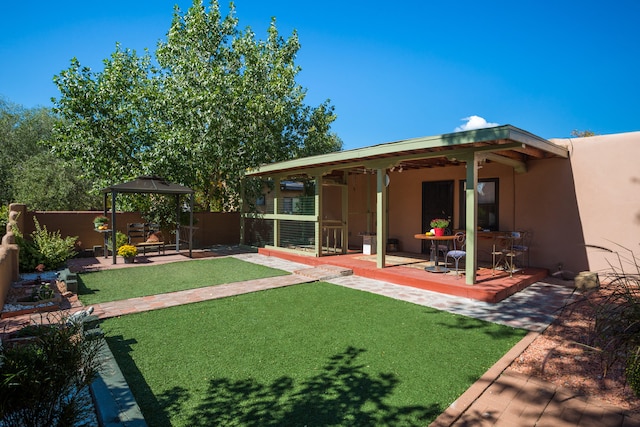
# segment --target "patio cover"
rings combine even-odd
[[[112,236],[112,242],[116,242],[116,197],[118,193],[137,193],[142,194],[146,193],[165,194],[173,194],[176,198],[176,218],[178,225],[180,218],[180,208],[179,199],[180,195],[190,195],[189,250],[189,257],[192,257],[193,210],[194,204],[194,190],[184,186],[174,183],[170,183],[162,178],[155,176],[141,176],[128,182],[112,185],[101,190],[104,194],[104,215],[107,216],[107,196],[110,192],[112,196],[111,212]],[[176,241],[176,252],[179,252],[179,230],[177,230]],[[117,264],[116,252],[112,250],[113,254],[113,264]]]
[[[526,172],[526,164],[529,159],[535,159],[555,157],[568,158],[568,150],[547,140],[511,125],[505,125],[494,127],[397,141],[361,148],[330,153],[268,164],[246,172],[245,176],[287,176],[304,175],[313,176],[319,171],[346,169],[365,166],[370,169],[389,168],[401,164],[405,170],[456,165],[467,160],[474,155],[481,156],[483,160],[501,163],[511,166],[519,173]]]
[[[466,211],[467,255],[473,262],[466,263],[466,280],[469,285],[475,283],[477,262],[477,212],[476,190],[478,183],[478,166],[480,162],[496,162],[510,166],[518,173],[525,173],[527,169],[527,162],[532,159],[557,158],[568,158],[569,154],[567,148],[555,144],[545,139],[511,125],[503,125],[494,127],[405,140],[381,144],[368,147],[319,155],[264,165],[246,172],[244,176],[280,178],[301,177],[310,177],[318,180],[334,171],[362,168],[374,171],[377,175],[377,266],[382,269],[385,264],[387,231],[385,206],[387,197],[385,178],[387,169],[401,167],[405,170],[450,166],[464,164],[473,166],[466,168]],[[265,218],[284,219],[281,214],[265,215]]]

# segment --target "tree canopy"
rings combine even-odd
[[[585,137],[591,137],[596,135],[596,133],[590,130],[579,130],[575,129],[571,132],[571,136],[580,138]]]
[[[78,166],[72,161],[63,161],[49,153],[52,130],[56,121],[50,110],[42,107],[28,109],[0,98],[0,203],[4,205],[13,202],[25,203],[33,210],[56,210],[87,209],[100,206],[100,198],[89,196],[87,187],[80,177]]]
[[[29,110],[0,97],[0,201],[4,204],[14,201],[12,188],[9,182],[16,166],[20,164],[30,156],[45,150],[39,145],[39,141],[48,139],[53,127],[53,119],[45,109]]]
[[[315,108],[305,104],[306,90],[295,81],[300,68],[294,62],[300,46],[296,32],[286,39],[279,35],[274,18],[268,27],[266,40],[259,40],[249,27],[240,31],[233,4],[228,16],[222,16],[218,2],[213,0],[207,8],[200,0],[196,0],[184,15],[177,6],[165,41],[159,41],[154,58],[146,50],[143,55],[117,45],[101,72],[93,72],[74,58],[69,68],[53,78],[62,95],[54,101],[54,110],[62,119],[56,128],[53,146],[55,151],[67,158],[81,161],[86,166],[85,173],[94,183],[96,189],[143,175],[157,175],[196,189],[198,202],[204,209],[233,210],[237,208],[241,178],[245,170],[266,163],[339,150],[343,143],[329,129],[336,116],[329,99]]]

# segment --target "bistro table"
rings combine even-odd
[[[103,247],[104,259],[108,258],[109,244],[109,236],[111,235],[112,231],[111,229],[95,229],[95,231],[101,233],[103,237]]]
[[[448,246],[449,241],[456,239],[456,235],[444,235],[442,236],[428,235],[421,233],[423,234],[415,234],[414,236],[416,239],[427,240],[431,241],[432,246],[436,245],[435,248],[435,253],[434,266],[425,267],[425,271],[436,273],[445,273],[451,271],[445,266],[440,266],[438,262],[438,253],[439,251],[435,242],[438,241],[446,241]]]

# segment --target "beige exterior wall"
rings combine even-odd
[[[546,200],[548,208],[546,219],[551,221],[561,217],[561,227],[555,227],[556,234],[546,233],[544,242],[551,252],[544,258],[550,261],[552,256],[565,263],[565,268],[575,271],[587,270],[598,271],[610,269],[610,265],[621,266],[617,256],[585,245],[601,246],[616,251],[629,260],[630,254],[625,248],[640,256],[640,132],[627,133],[551,141],[566,146],[570,151],[570,168],[559,168],[554,164],[547,165],[552,169],[547,173],[539,173],[538,177],[554,189]],[[627,263],[624,267],[627,272],[638,272]],[[529,180],[527,184],[531,188],[538,184]],[[552,248],[557,242],[564,250]],[[552,217],[548,211],[556,213]]]

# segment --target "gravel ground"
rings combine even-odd
[[[640,398],[636,397],[625,380],[623,363],[619,363],[606,370],[600,352],[590,347],[594,323],[592,319],[593,310],[591,305],[583,299],[565,308],[556,321],[545,330],[508,368],[524,374],[532,375],[586,396],[596,398],[606,403],[634,413],[640,413]]]

